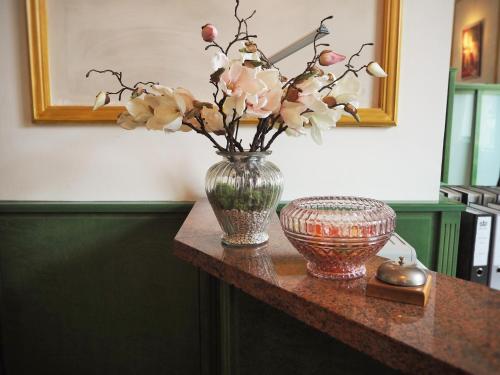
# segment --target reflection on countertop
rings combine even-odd
[[[254,247],[247,247],[233,248],[224,246],[222,261],[227,264],[246,272],[259,277],[275,285],[279,285],[277,274],[274,265],[267,249],[267,244]]]

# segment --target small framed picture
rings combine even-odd
[[[464,79],[478,78],[481,74],[482,52],[483,26],[483,21],[478,23],[463,30],[462,35],[462,57],[461,78]]]

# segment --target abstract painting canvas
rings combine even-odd
[[[481,73],[482,38],[483,30],[483,23],[481,22],[462,31],[462,61],[461,76],[463,79],[480,77]]]

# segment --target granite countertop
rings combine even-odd
[[[368,277],[372,276],[383,258],[375,257],[367,265],[367,277],[351,281],[335,281],[318,279],[307,275],[304,258],[294,249],[283,234],[277,215],[273,219],[269,229],[270,239],[267,244],[259,247],[237,248],[224,248],[220,241],[221,231],[207,200],[202,200],[196,203],[174,240],[174,253],[179,257],[262,301],[283,311],[296,318],[393,368],[412,373],[448,373],[483,374],[500,373],[500,293],[484,286],[439,274],[433,273],[431,296],[427,306],[423,307],[398,303],[365,296],[365,290]]]

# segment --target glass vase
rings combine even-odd
[[[205,187],[207,196],[223,232],[222,243],[231,246],[244,246],[261,244],[269,240],[267,229],[271,216],[275,211],[283,190],[283,175],[277,166],[265,159],[271,152],[265,152],[244,152],[232,153],[216,152],[224,159],[210,167],[206,175],[206,183]]]

